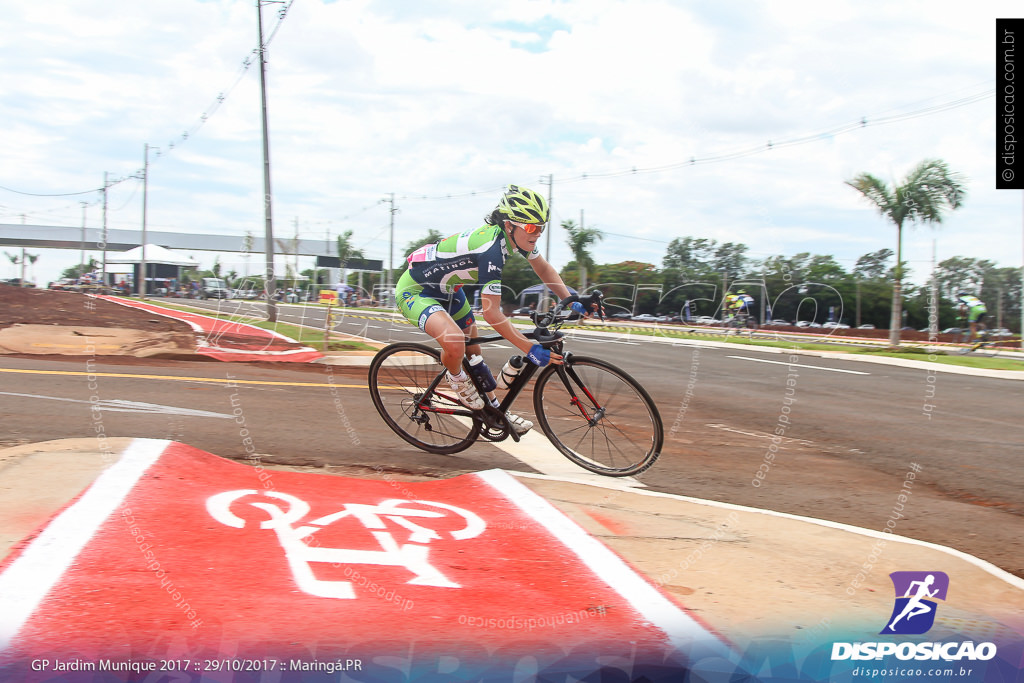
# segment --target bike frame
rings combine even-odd
[[[488,413],[497,420],[504,423],[514,441],[519,442],[519,436],[507,423],[506,413],[518,398],[522,391],[539,371],[556,372],[567,391],[572,398],[572,403],[586,420],[592,425],[596,424],[604,410],[600,405],[596,415],[591,416],[578,398],[571,382],[570,377],[595,405],[599,404],[581,379],[572,368],[572,353],[566,353],[562,364],[542,368],[526,361],[523,368],[512,382],[497,408],[487,403],[482,410],[476,411],[466,408],[438,408],[430,405],[422,399],[435,392],[445,375],[444,369],[438,373],[417,405],[417,409],[422,411],[469,417],[483,421],[479,413]],[[496,334],[467,339],[467,345],[476,345],[497,342],[504,339],[501,335]],[[551,345],[561,348],[560,339],[552,340]],[[535,338],[535,333],[526,333],[527,338]],[[470,374],[478,390],[481,390],[474,377]]]

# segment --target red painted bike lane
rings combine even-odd
[[[139,440],[82,495],[6,563],[0,576],[0,660],[16,668],[37,661],[121,664],[128,662],[175,667],[187,679],[278,672],[283,679],[333,663],[352,680],[487,680],[487,672],[507,672],[526,661],[539,672],[555,675],[613,662],[633,676],[641,666],[650,680],[668,680],[696,662],[719,670],[730,657],[729,646],[555,508],[506,473],[498,470],[433,482],[374,481],[252,468],[173,442]]]
[[[223,361],[247,362],[252,361],[309,362],[323,357],[321,353],[275,332],[237,321],[220,319],[204,315],[170,309],[144,302],[105,295],[97,295],[98,297],[121,305],[180,320],[190,325],[197,335],[196,353]]]

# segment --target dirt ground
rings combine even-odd
[[[81,355],[88,339],[89,354],[115,355],[127,357],[154,356],[177,357],[192,356],[197,344],[196,333],[190,325],[182,321],[79,293],[16,287],[0,283],[0,353]],[[251,337],[229,331],[221,331],[209,342],[223,349],[251,349],[253,344]],[[260,350],[279,351],[296,350],[304,346],[283,338],[275,338],[261,341]]]
[[[81,326],[193,334],[192,328],[186,323],[77,293],[23,288],[0,284],[0,330],[19,324]]]

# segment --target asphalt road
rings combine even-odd
[[[650,489],[838,521],[942,544],[980,557],[1024,577],[1024,423],[1021,419],[1019,382],[758,350],[749,347],[713,348],[694,342],[663,344],[626,336],[611,340],[571,339],[569,348],[579,354],[601,357],[623,367],[648,388],[660,407],[668,439],[661,460],[639,478]],[[495,467],[528,471],[532,468],[493,444],[481,443],[456,456],[433,456],[407,445],[385,427],[368,400],[364,368],[61,358],[36,359],[0,357],[0,446],[95,434],[176,439],[219,455],[248,461],[322,467],[355,476],[379,477],[395,472],[440,477]],[[415,327],[348,315],[337,328],[384,341],[425,340]],[[512,352],[509,345],[485,352],[488,363],[496,370]],[[293,311],[282,306],[282,321]],[[521,412],[530,417],[529,401]]]

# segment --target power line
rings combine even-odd
[[[214,100],[198,118],[194,124],[174,140],[168,143],[168,151],[156,150],[156,157],[161,157],[166,154],[198,132],[207,121],[219,108],[239,83],[254,63],[253,56],[259,54],[259,47],[252,50],[243,60],[233,81],[228,88],[220,92]],[[82,195],[103,191],[103,187],[75,192],[53,193],[40,193],[23,191],[0,185],[1,190],[24,196],[41,197],[65,197]],[[280,28],[294,0],[288,0],[284,7],[278,11],[278,20],[264,45],[264,49],[270,44]],[[111,187],[127,180],[139,177],[137,173],[108,182],[107,188]]]
[[[800,135],[775,141],[769,141],[732,150],[699,157],[693,156],[685,160],[649,167],[636,167],[600,173],[583,173],[575,177],[559,178],[562,184],[580,182],[597,178],[608,178],[665,172],[685,167],[730,161],[783,148],[813,143],[866,128],[900,122],[941,113],[988,99],[994,96],[995,88],[989,88],[981,92],[896,114],[864,116],[857,120],[814,133]],[[431,196],[410,194],[401,199],[432,201],[462,198],[501,191],[505,188],[490,189]]]

